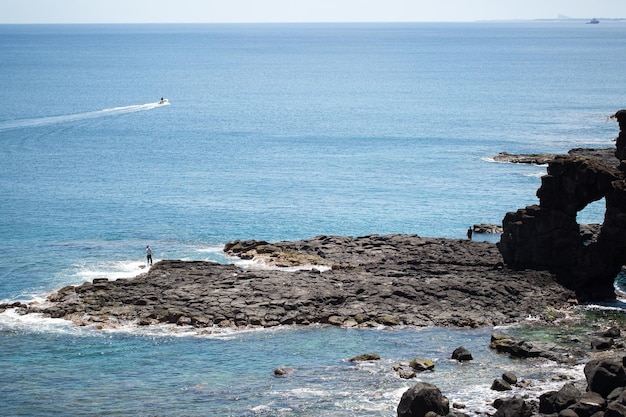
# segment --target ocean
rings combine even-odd
[[[367,24],[115,25],[0,25],[0,302],[41,302],[53,290],[101,277],[124,279],[145,271],[145,246],[151,245],[155,258],[237,262],[221,253],[223,245],[233,239],[296,240],[324,234],[359,236],[371,234],[412,233],[427,237],[463,238],[468,227],[476,223],[500,223],[506,212],[537,203],[536,192],[546,167],[492,162],[497,153],[564,153],[575,147],[612,147],[619,128],[608,117],[625,106],[622,79],[626,74],[626,23],[606,21],[592,26],[576,21],[551,22]],[[64,321],[19,315],[10,309],[0,315],[0,387],[3,416],[115,415],[163,416],[393,416],[402,392],[415,383],[397,378],[390,367],[420,355],[436,359],[436,371],[418,378],[437,384],[451,400],[488,413],[494,394],[488,387],[505,370],[515,370],[520,378],[549,385],[552,376],[581,370],[539,361],[515,362],[488,350],[489,335],[502,329],[354,329],[285,327],[262,330],[200,332],[185,327],[105,330],[73,327]],[[579,213],[580,223],[602,223],[604,207],[601,200]],[[449,360],[450,353],[463,344],[477,360],[463,366]],[[382,355],[377,363],[355,364],[346,359],[370,351]],[[294,367],[291,377],[275,378],[272,370],[280,366]]]

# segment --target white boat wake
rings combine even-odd
[[[167,100],[163,102],[158,102],[110,108],[88,112],[46,117],[0,121],[0,131],[42,126],[91,119],[143,111],[150,110],[170,104]]]

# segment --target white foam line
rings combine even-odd
[[[245,260],[238,258],[233,258],[233,264],[243,269],[254,270],[265,270],[284,271],[293,272],[305,270],[310,271],[315,269],[321,272],[323,272],[333,269],[328,266],[308,264],[290,267],[282,267],[269,265],[259,259]]]
[[[169,103],[160,104],[157,102],[144,104],[125,106],[104,109],[96,111],[64,115],[25,119],[11,120],[0,122],[0,131],[48,125],[103,117],[149,110],[169,104]]]
[[[278,332],[292,330],[300,326],[294,325],[282,325],[270,328],[257,327],[239,328],[220,327],[216,326],[201,328],[190,326],[182,326],[174,324],[158,324],[147,326],[140,326],[133,322],[106,324],[100,327],[100,323],[95,323],[84,326],[78,326],[72,321],[60,318],[48,318],[39,313],[20,314],[16,308],[9,308],[0,314],[0,329],[7,329],[40,333],[48,333],[69,334],[90,336],[97,335],[129,335],[153,337],[165,337],[184,338],[189,337],[210,339],[229,340],[234,339],[243,334],[266,332]]]
[[[32,313],[24,315],[19,314],[16,309],[8,309],[0,314],[0,328],[6,328],[16,330],[28,330],[36,332],[43,332],[47,333],[51,332],[60,333],[74,333],[78,328],[74,326],[72,322],[58,318],[47,318],[38,313]]]

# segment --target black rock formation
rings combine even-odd
[[[614,280],[626,261],[626,165],[623,161],[626,157],[626,110],[620,110],[613,117],[619,122],[620,130],[616,150],[575,150],[566,155],[555,156],[548,164],[547,172],[537,193],[540,203],[506,214],[503,220],[503,233],[498,246],[507,266],[516,269],[546,270],[554,273],[563,285],[575,291],[577,297],[580,302],[615,299]],[[598,236],[591,239],[585,229],[577,223],[577,214],[589,204],[604,198],[606,202],[605,217]]]

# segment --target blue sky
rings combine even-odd
[[[0,0],[0,23],[155,23],[170,22],[175,23],[190,22],[226,23],[237,22],[341,22],[406,21],[423,22],[530,19],[556,18],[559,14],[575,18],[618,18],[626,17],[626,0]]]

